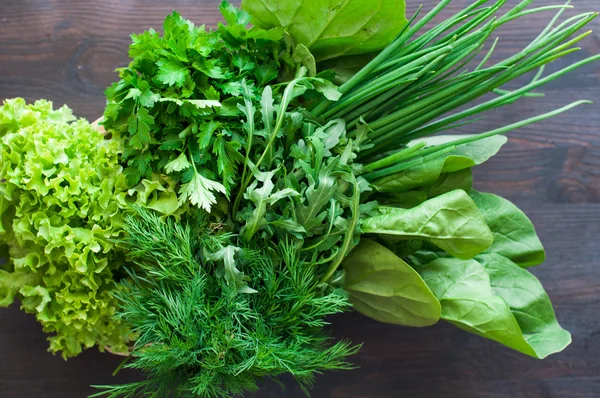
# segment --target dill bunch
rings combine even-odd
[[[105,390],[94,396],[129,397],[141,395],[151,397],[177,396],[182,397],[228,397],[248,391],[256,391],[261,378],[278,376],[285,373],[291,374],[306,392],[311,387],[316,373],[334,369],[347,369],[351,367],[343,358],[357,353],[358,347],[344,341],[332,344],[323,329],[327,324],[326,317],[349,308],[348,300],[339,291],[321,288],[314,266],[300,262],[298,246],[289,242],[278,245],[277,250],[258,247],[236,248],[230,245],[233,236],[217,231],[204,215],[190,215],[186,220],[163,219],[153,212],[140,209],[137,215],[126,218],[128,237],[122,243],[137,267],[122,284],[117,296],[121,304],[119,318],[131,326],[139,337],[132,352],[133,361],[125,366],[142,370],[148,379],[125,385],[99,387]],[[238,286],[223,275],[233,259],[240,270],[251,269],[245,280],[248,288],[258,294],[240,294]],[[214,253],[223,252],[222,263]]]

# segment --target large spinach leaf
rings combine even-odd
[[[429,241],[446,252],[458,258],[469,259],[482,252],[492,244],[492,234],[479,210],[467,193],[461,190],[455,190],[429,200],[415,207],[407,209],[388,207],[378,207],[378,214],[362,220],[361,228],[364,233],[390,235],[407,239],[424,239]]]
[[[242,8],[250,14],[252,23],[261,28],[283,27],[290,33],[297,43],[306,46],[313,54],[318,61],[349,55],[365,54],[380,50],[390,43],[408,23],[405,16],[405,4],[404,0],[286,0],[242,0]]]
[[[549,299],[538,280],[532,275],[504,257],[497,255],[483,255],[474,260],[461,260],[454,258],[439,258],[423,266],[416,267],[420,274],[442,304],[442,319],[454,324],[460,328],[498,342],[532,357],[543,358],[565,348],[571,341],[570,334],[559,326],[555,318]]]
[[[532,223],[524,213],[511,202],[501,197],[491,194],[471,191],[470,195],[483,215],[487,224],[490,228],[494,237],[493,245],[485,252],[500,254],[522,267],[537,266],[545,260],[545,252]]]
[[[526,339],[536,352],[537,356],[541,358],[562,350],[571,342],[570,333],[562,328],[557,321],[551,302],[538,279],[528,271],[522,268],[504,256],[485,253],[476,257],[477,261],[484,266],[490,278],[491,285],[495,294],[501,297],[509,306]]]
[[[445,155],[398,173],[375,180],[372,185],[377,192],[402,192],[436,183],[442,173],[449,173],[467,169],[487,161],[490,157],[494,156],[507,141],[506,136],[498,135],[458,146],[454,150]],[[453,135],[451,136],[443,136],[429,137],[411,142],[409,147],[426,141],[429,146],[436,146],[469,136]]]
[[[363,239],[344,261],[343,266],[346,272],[345,287],[356,310],[364,315],[381,322],[410,326],[422,327],[432,325],[440,319],[441,307],[439,302],[416,271],[392,252],[380,244],[368,239]]]

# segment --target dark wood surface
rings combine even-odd
[[[524,100],[508,108],[491,113],[482,123],[463,129],[467,132],[482,131],[553,109],[580,98],[595,100],[596,104],[576,109],[556,119],[518,130],[510,135],[510,142],[499,155],[476,171],[476,188],[500,194],[514,201],[532,218],[548,251],[548,261],[534,272],[542,281],[554,303],[559,322],[573,334],[573,344],[564,352],[543,361],[532,359],[444,324],[425,329],[412,329],[379,324],[352,313],[333,318],[333,335],[364,343],[364,348],[354,360],[359,368],[354,371],[328,374],[318,378],[313,397],[319,398],[412,398],[439,397],[600,398],[600,209],[600,63],[596,63],[546,87],[546,98]],[[114,69],[127,63],[128,34],[152,27],[160,28],[163,17],[174,8],[195,22],[214,26],[218,19],[217,0],[73,0],[0,0],[0,99],[20,96],[30,101],[40,98],[52,99],[57,106],[67,103],[82,117],[95,118],[102,114],[104,102],[103,89],[116,78]],[[115,378],[110,375],[121,359],[91,350],[67,362],[46,352],[45,338],[33,317],[22,313],[15,306],[0,310],[0,398],[81,398],[93,391],[88,385],[137,379],[136,372],[124,371]],[[529,17],[500,31],[501,40],[495,57],[505,56],[522,47],[542,29],[550,14]],[[590,27],[596,31],[582,43],[582,51],[556,63],[554,69],[600,51],[600,22],[596,21]],[[284,393],[273,383],[268,383],[255,398],[303,396],[291,381]],[[597,11],[600,7],[598,0],[572,0],[578,11]],[[471,1],[455,0],[442,15],[446,16]],[[428,10],[437,0],[424,0]],[[552,4],[547,0],[538,0],[535,5]]]

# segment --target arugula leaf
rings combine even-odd
[[[258,293],[255,289],[250,288],[247,282],[251,279],[238,269],[236,263],[235,256],[239,254],[242,250],[234,246],[230,245],[223,248],[210,256],[211,261],[223,261],[223,267],[217,271],[217,276],[225,277],[228,283],[234,285],[236,288],[237,293],[244,294]]]
[[[345,270],[345,290],[349,292],[351,301],[355,310],[377,321],[407,326],[423,327],[435,324],[441,317],[441,307],[439,302],[416,271],[392,252],[383,246],[369,239],[362,239],[360,243],[342,263]]]
[[[305,46],[313,53],[317,61],[348,55],[363,54],[381,50],[391,42],[408,23],[405,17],[405,0],[375,0],[367,2],[360,0],[334,0],[326,2],[315,0],[242,0],[242,8],[250,14],[254,25],[263,28],[282,27],[293,36],[296,42]]]
[[[366,234],[376,234],[387,235],[402,239],[423,239],[427,240],[453,256],[464,259],[469,259],[482,252],[492,244],[493,236],[483,217],[472,199],[463,190],[455,190],[427,201],[413,208],[407,209],[379,206],[375,215],[361,220],[361,230]]]
[[[284,189],[273,192],[275,186],[272,181],[277,170],[267,173],[255,173],[256,181],[248,187],[244,197],[252,202],[255,207],[251,217],[242,229],[242,234],[248,243],[256,233],[267,225],[267,219],[265,218],[267,211],[267,207],[274,204],[281,199],[301,195],[291,188]],[[263,183],[261,188],[257,187],[259,181]]]
[[[334,158],[326,166],[321,168],[316,179],[310,172],[307,176],[309,184],[303,194],[306,199],[306,204],[302,204],[296,207],[295,216],[299,223],[304,226],[309,235],[316,233],[315,229],[321,226],[322,221],[327,217],[327,212],[324,210],[336,191],[337,179],[333,174],[337,166],[337,162]]]

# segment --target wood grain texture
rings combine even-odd
[[[596,398],[600,395],[600,104],[600,67],[598,63],[586,67],[544,88],[547,98],[523,100],[513,106],[490,113],[483,121],[462,129],[467,133],[487,130],[562,106],[581,97],[595,101],[595,105],[578,108],[556,119],[515,131],[501,153],[476,171],[477,189],[500,194],[514,201],[532,218],[548,251],[548,262],[534,272],[542,281],[554,303],[559,322],[572,333],[574,342],[565,352],[541,361],[522,356],[498,345],[460,331],[446,324],[424,329],[410,329],[379,324],[352,313],[333,318],[333,336],[365,343],[355,360],[358,370],[319,376],[313,397],[318,398],[424,398],[428,397],[495,398],[511,396],[519,398]],[[214,26],[219,19],[216,0],[19,0],[0,0],[0,99],[21,96],[30,101],[40,98],[50,99],[57,105],[68,103],[78,115],[94,119],[102,113],[104,104],[103,89],[117,77],[113,70],[128,63],[129,34],[152,27],[159,28],[165,15],[175,9],[196,23]],[[134,380],[140,375],[124,370],[115,378],[110,375],[121,359],[91,350],[67,362],[46,352],[45,339],[34,319],[14,306],[0,310],[0,398],[81,398],[93,391],[88,385]],[[496,58],[510,54],[526,45],[546,24],[548,13],[530,17],[501,31]],[[590,27],[596,31],[581,44],[582,51],[555,63],[551,71],[600,51],[600,23],[597,19]],[[304,396],[291,380],[286,380],[286,393],[273,383],[268,383],[255,398],[280,397],[299,398]],[[572,0],[578,11],[598,11],[600,5],[597,0]],[[441,16],[446,17],[471,1],[455,0]],[[425,0],[425,9],[430,9],[437,1]],[[552,4],[547,0],[538,0],[535,5]]]

